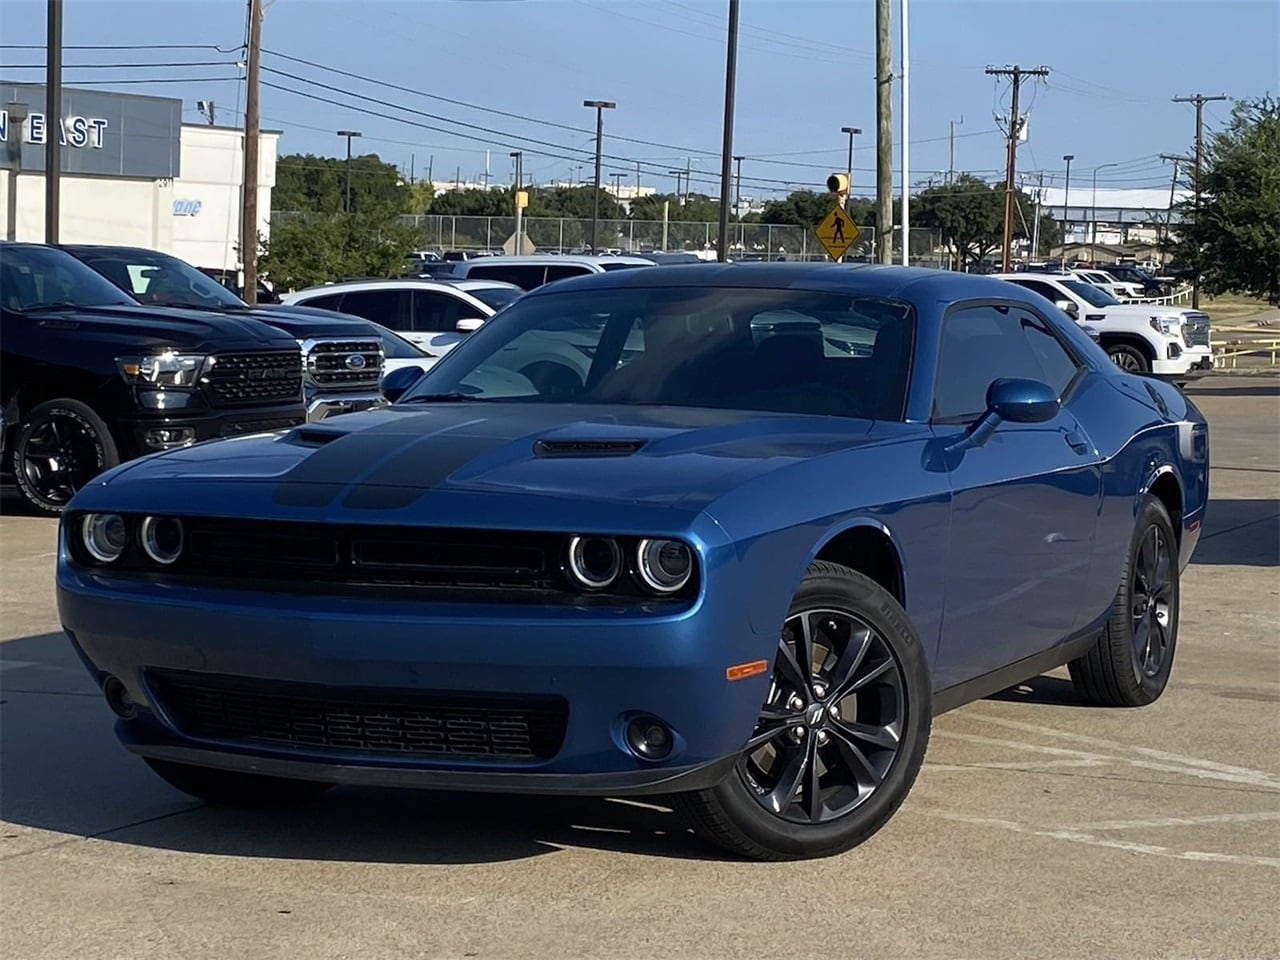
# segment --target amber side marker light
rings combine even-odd
[[[769,668],[768,661],[763,659],[729,667],[726,670],[726,680],[735,681],[746,679],[766,672]]]

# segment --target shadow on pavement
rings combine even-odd
[[[168,787],[114,740],[112,715],[63,635],[51,634],[0,643],[0,818],[9,822],[61,833],[147,847],[233,856],[423,864],[493,863],[534,857],[567,846],[678,859],[721,859],[716,849],[697,840],[661,798],[642,798],[642,804],[599,798],[566,798],[339,787],[304,806],[275,809],[232,809],[207,806]]]
[[[1191,563],[1206,565],[1280,566],[1280,499],[1253,499],[1235,500],[1211,499],[1208,505],[1204,531]]]
[[[1079,697],[1069,679],[1047,675],[1042,675],[989,696],[985,699],[996,701],[1048,706],[1076,707],[1097,709]]]
[[[1230,386],[1204,386],[1188,385],[1183,391],[1192,398],[1203,397],[1280,397],[1280,383],[1272,382],[1256,384],[1234,384]]]

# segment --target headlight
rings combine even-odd
[[[666,594],[677,592],[689,582],[693,571],[693,559],[691,549],[683,542],[661,539],[647,539],[640,541],[637,550],[637,569],[645,585],[654,592]]]
[[[1167,336],[1180,336],[1181,330],[1181,325],[1179,321],[1171,319],[1158,317],[1151,317],[1150,324],[1153,329]]]
[[[171,351],[137,357],[117,358],[117,364],[122,376],[130,383],[177,387],[189,387],[195,384],[203,371],[207,357],[202,355],[182,354]]]
[[[82,519],[80,527],[81,540],[86,551],[94,559],[101,563],[112,563],[122,555],[128,544],[128,530],[124,518],[117,514],[88,514]]]
[[[609,537],[575,536],[570,540],[568,563],[569,571],[578,583],[590,589],[602,589],[613,583],[621,572],[622,562],[622,552],[616,541]]]
[[[184,530],[181,521],[175,518],[155,517],[146,517],[141,524],[140,532],[143,549],[149,558],[161,565],[170,565],[178,559],[184,547]]]

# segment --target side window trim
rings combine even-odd
[[[1054,323],[1036,308],[1018,304],[1038,320],[1053,339],[1060,345],[1071,360],[1076,369],[1076,373],[1064,388],[1059,397],[1060,403],[1064,405],[1070,400],[1080,382],[1088,371],[1089,367],[1075,349],[1061,334]]]

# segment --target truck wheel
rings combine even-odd
[[[1140,374],[1150,372],[1150,366],[1144,354],[1134,347],[1123,344],[1113,344],[1107,348],[1108,355],[1114,364],[1129,373]]]
[[[90,407],[76,400],[60,399],[41,403],[29,413],[20,426],[12,457],[12,464],[18,488],[27,503],[37,510],[49,514],[59,514],[77,491],[100,473],[120,462],[118,450],[106,424]]]

